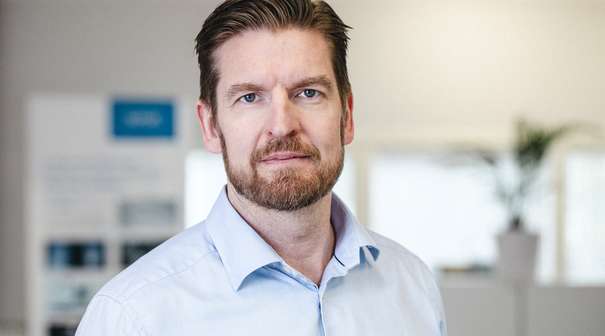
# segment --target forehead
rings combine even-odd
[[[309,77],[324,75],[334,82],[334,74],[331,61],[331,48],[322,34],[315,30],[292,28],[273,31],[266,29],[245,31],[229,39],[216,50],[214,57],[219,75],[218,92],[225,90],[228,86],[238,82],[252,82],[268,86],[279,84],[285,85]]]

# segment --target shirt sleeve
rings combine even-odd
[[[104,336],[108,335],[117,336],[143,336],[141,329],[135,325],[135,321],[132,315],[123,304],[111,297],[103,295],[97,295],[92,300],[87,308],[85,313],[76,331],[76,336]]]
[[[431,275],[429,280],[430,286],[430,296],[435,310],[439,320],[439,324],[440,336],[448,336],[447,330],[447,326],[445,312],[442,298],[440,292],[439,286],[438,286],[435,278]]]

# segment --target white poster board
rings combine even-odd
[[[28,101],[28,120],[26,132],[28,143],[26,219],[27,223],[28,335],[34,336],[71,334],[78,322],[89,299],[104,282],[151,248],[183,229],[184,164],[187,147],[187,130],[193,105],[168,98],[119,98],[99,96],[38,95]]]

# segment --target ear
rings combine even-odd
[[[199,99],[196,105],[197,114],[198,118],[202,132],[203,142],[205,149],[212,153],[222,153],[222,148],[220,142],[220,131],[217,122],[213,116],[210,106],[204,102]]]
[[[348,96],[347,100],[347,104],[345,108],[346,117],[344,130],[343,145],[348,145],[353,141],[354,135],[354,131],[353,108],[353,96],[351,91]]]

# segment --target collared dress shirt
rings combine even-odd
[[[331,220],[336,236],[335,251],[324,272],[319,286],[291,267],[247,224],[231,205],[223,188],[207,219],[166,241],[112,279],[92,299],[76,332],[76,336],[182,336],[273,335],[304,336],[317,335],[340,336],[369,335],[446,336],[445,318],[438,288],[430,271],[419,259],[400,245],[361,226],[343,203],[333,193],[331,209]]]

